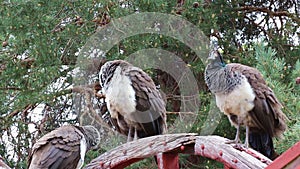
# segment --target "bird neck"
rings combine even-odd
[[[211,92],[216,93],[217,93],[224,90],[224,85],[221,85],[225,83],[225,71],[227,70],[223,70],[224,68],[220,65],[215,63],[211,63],[211,66],[210,64],[206,67],[205,74],[205,80],[207,85]]]
[[[74,126],[79,130],[80,130],[84,137],[86,141],[87,146],[87,150],[89,150],[91,147],[91,141],[88,136],[86,132],[83,127],[79,126]]]
[[[207,64],[208,69],[218,68],[225,67],[226,65],[221,54],[220,53],[217,49],[212,49],[214,50],[211,50],[207,59],[208,59],[208,66]]]
[[[208,62],[207,68],[206,66],[207,71],[211,71],[215,72],[219,70],[223,69],[227,66],[226,65],[222,60],[218,59],[213,59],[215,60],[211,60],[209,64]]]
[[[219,57],[222,68],[223,67],[227,66],[226,65],[226,63],[224,61],[222,56],[220,54]]]
[[[223,66],[223,64],[219,64],[222,62],[217,62],[219,63],[218,65],[210,66],[208,65],[206,70],[205,73],[205,80],[207,85],[211,92],[216,93],[229,93],[235,88],[236,84],[240,83],[240,75],[234,75],[239,73],[235,72],[231,72],[227,65]]]

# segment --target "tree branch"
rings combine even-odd
[[[166,112],[166,114],[177,114],[175,115],[179,114],[180,116],[180,114],[193,115],[197,115],[193,112]]]
[[[112,130],[110,126],[105,122],[104,122],[102,118],[98,115],[93,106],[92,100],[92,96],[94,96],[100,98],[105,98],[105,96],[104,95],[95,93],[95,86],[97,86],[97,83],[95,84],[84,86],[76,86],[72,88],[72,92],[75,92],[84,94],[85,98],[86,105],[89,111],[81,115],[82,116],[86,114],[87,114],[92,117],[90,118],[96,120],[97,122],[101,124],[101,126],[107,129]],[[93,88],[93,89],[91,88],[92,86]],[[93,123],[92,121],[91,123]]]
[[[276,12],[272,11],[265,7],[261,7],[249,6],[242,6],[244,7],[237,8],[237,10],[242,11],[257,12],[262,12],[266,13],[271,16],[291,16],[292,14],[286,11],[278,11]]]
[[[261,12],[266,13],[271,17],[276,16],[274,17],[278,17],[285,16],[290,18],[299,24],[300,23],[300,19],[299,18],[294,16],[293,14],[288,12],[289,11],[274,11],[267,9],[269,8],[263,7],[248,6],[244,6],[236,9],[238,11],[256,12]]]
[[[21,112],[22,112],[22,117],[24,117],[24,116],[27,112],[28,110],[34,108],[35,106],[35,104],[29,104],[25,106],[26,107],[22,109],[24,110],[20,111],[21,110],[17,109],[7,115],[7,118],[11,118],[17,115]]]
[[[21,90],[21,88],[15,87],[0,87],[0,90]]]
[[[244,17],[249,20],[251,23],[262,31],[263,31],[265,35],[269,37],[271,39],[273,39],[272,33],[271,35],[267,30],[265,30],[263,26],[260,26],[260,25],[264,19],[259,23],[257,25],[257,22],[256,24],[254,20],[246,16]]]

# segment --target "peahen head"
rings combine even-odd
[[[222,56],[215,47],[214,49],[210,51],[209,56],[207,59],[208,63],[207,67],[208,69],[212,69],[216,68],[225,67],[226,64],[225,63]]]
[[[85,125],[87,126],[81,126],[81,127],[84,132],[85,138],[87,142],[88,146],[88,150],[98,150],[96,149],[100,148],[100,143],[101,139],[99,131],[95,127],[90,125]]]

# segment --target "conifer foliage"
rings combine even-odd
[[[285,139],[276,141],[276,146],[280,153],[287,149],[299,140],[300,124],[299,112],[300,108],[299,94],[300,86],[295,84],[295,79],[300,76],[300,64],[299,33],[299,5],[296,0],[278,1],[256,0],[216,1],[174,0],[170,1],[160,0],[151,1],[147,0],[106,0],[65,1],[55,0],[48,1],[32,0],[28,1],[16,0],[1,0],[0,5],[0,119],[0,155],[9,166],[17,168],[26,168],[26,159],[34,142],[43,135],[64,124],[72,124],[79,123],[78,114],[80,110],[72,110],[72,91],[85,98],[83,91],[88,91],[93,94],[96,89],[97,83],[87,86],[82,90],[78,87],[72,86],[72,74],[75,67],[79,50],[84,46],[90,36],[107,25],[113,19],[136,13],[149,12],[166,13],[180,17],[194,24],[208,37],[215,37],[223,51],[226,62],[237,62],[256,67],[262,72],[284,106],[284,111],[289,118],[289,129],[285,135]],[[122,59],[138,50],[150,48],[160,48],[175,53],[183,59],[190,67],[197,80],[200,93],[201,105],[197,119],[192,132],[201,132],[202,125],[205,120],[210,109],[210,102],[211,95],[208,91],[203,80],[204,64],[188,46],[171,37],[153,34],[143,34],[125,39],[114,46],[106,55],[107,59]],[[150,74],[161,83],[161,88],[167,95],[168,111],[176,112],[180,106],[179,98],[173,97],[181,93],[171,77],[159,71],[152,70]],[[220,122],[214,133],[222,136],[233,137],[227,129],[229,125],[225,120]],[[266,45],[257,45],[257,41],[263,38]],[[89,95],[92,99],[97,100],[95,95]],[[89,158],[96,157],[94,153]]]

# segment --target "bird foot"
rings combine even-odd
[[[236,145],[241,143],[240,139],[237,139],[233,140],[229,140],[224,143],[227,144],[234,144],[232,143],[236,144]]]
[[[248,148],[249,147],[245,144],[235,144],[233,147],[236,149],[243,151],[247,150]]]
[[[133,138],[129,136],[127,138],[127,142],[129,142],[133,141]]]
[[[127,142],[135,141],[139,139],[138,138],[136,127],[134,130],[134,135],[132,138],[132,133],[131,135],[133,129],[131,128],[130,127],[127,138]]]
[[[247,150],[249,146],[248,145],[247,143],[241,143],[240,139],[235,139],[233,140],[229,140],[224,143],[227,144],[234,144],[233,147],[240,150]]]
[[[127,137],[127,142],[135,141],[138,140],[138,137]]]

